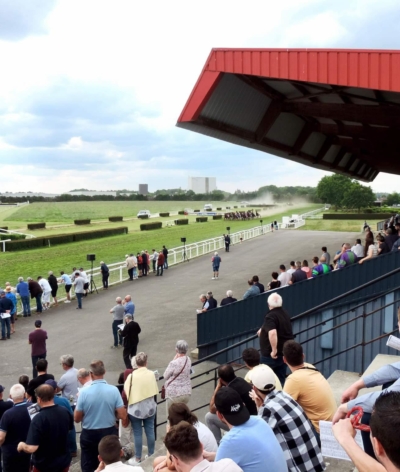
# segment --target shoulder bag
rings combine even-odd
[[[171,385],[181,374],[185,368],[187,363],[188,358],[186,355],[186,360],[184,365],[180,372],[170,381],[168,385]],[[161,393],[161,398],[164,399],[165,399],[166,395],[166,391],[165,384],[162,386]]]

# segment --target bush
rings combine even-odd
[[[123,216],[111,216],[113,217],[109,217],[109,221],[112,222],[119,222],[123,221]]]
[[[117,227],[115,228],[111,228],[95,230],[82,232],[78,233],[74,233],[74,241],[80,241],[106,237],[128,233],[128,227]]]
[[[44,222],[40,223],[32,223],[27,225],[28,230],[42,229],[46,227],[46,223]]]
[[[90,219],[83,219],[79,220],[74,220],[74,224],[77,225],[88,225],[92,222],[91,221]]]
[[[217,220],[222,219],[223,215],[213,215],[212,219],[215,220]]]
[[[232,207],[235,209],[236,209],[239,207],[237,206]]]
[[[364,220],[381,219],[381,220],[389,218],[393,215],[390,213],[384,214],[386,213],[336,213],[332,214],[328,213],[329,214],[323,214],[323,219],[328,220]]]
[[[178,220],[174,220],[176,226],[177,225],[185,225],[189,224],[189,219],[176,219]]]
[[[182,211],[178,211],[178,215],[184,215],[185,213],[183,210]]]
[[[142,224],[140,226],[140,230],[143,231],[158,229],[162,228],[162,222],[152,222],[148,223]]]
[[[169,217],[170,215],[170,213],[168,212],[164,212],[166,213],[159,213],[159,216],[162,217]]]
[[[196,222],[206,222],[208,221],[208,217],[196,217]]]
[[[216,209],[218,210],[216,211],[220,210],[219,211],[223,209],[220,207]]]
[[[149,217],[149,215],[139,215],[138,218],[141,219],[148,219]]]
[[[230,210],[232,208],[230,207],[226,207],[227,210]]]

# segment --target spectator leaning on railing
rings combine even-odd
[[[16,287],[17,292],[20,296],[23,308],[23,315],[24,317],[31,316],[30,301],[30,296],[28,283],[24,281],[23,277],[19,277],[18,279],[18,283]]]

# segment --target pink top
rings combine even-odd
[[[310,268],[308,267],[302,267],[301,269],[306,273],[307,277],[307,278],[311,278],[312,276],[312,272]]]
[[[191,383],[190,378],[191,364],[191,360],[186,356],[181,356],[171,361],[168,366],[164,373],[166,396],[169,398],[184,395],[191,395]],[[186,365],[182,372],[181,371],[185,364],[186,358],[187,360]],[[182,373],[174,380],[173,380],[179,373],[180,372]]]

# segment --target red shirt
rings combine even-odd
[[[158,256],[158,264],[156,265],[160,266],[163,266],[165,262],[165,258],[162,252],[160,252]]]
[[[32,346],[31,356],[37,356],[41,355],[46,354],[46,339],[48,339],[47,333],[45,330],[41,329],[35,329],[34,331],[29,334],[29,342]]]

